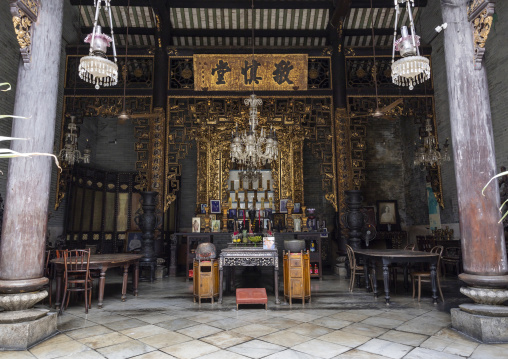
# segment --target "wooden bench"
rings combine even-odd
[[[236,303],[238,311],[239,304],[265,304],[265,310],[267,310],[267,294],[265,288],[236,288]]]

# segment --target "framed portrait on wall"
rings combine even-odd
[[[211,222],[212,230],[210,231],[215,232],[220,232],[220,220],[212,220]]]
[[[301,213],[301,204],[299,203],[294,203],[294,206],[293,213],[297,214]]]
[[[195,233],[199,233],[201,228],[201,218],[199,217],[193,217],[192,220],[192,232]]]
[[[279,212],[282,213],[288,213],[287,210],[287,205],[288,199],[281,199],[280,201],[280,205]]]
[[[286,225],[286,215],[282,213],[274,213],[273,226],[274,228],[279,229],[285,229]]]
[[[221,207],[220,200],[210,200],[210,209],[211,209],[210,213],[214,213],[216,214],[221,213]]]
[[[201,204],[200,207],[201,208],[200,213],[202,214],[206,214],[206,210],[207,204]]]
[[[400,220],[399,218],[397,200],[378,200],[377,203],[377,218],[378,226],[380,230],[396,231],[400,230]]]
[[[126,253],[127,252],[131,252],[136,250],[140,250],[142,246],[142,232],[138,231],[130,231],[132,232],[128,232],[127,239]]]

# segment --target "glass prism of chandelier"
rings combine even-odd
[[[253,94],[248,98],[244,100],[245,104],[249,106],[249,129],[242,133],[238,131],[238,124],[232,135],[230,148],[231,152],[231,160],[238,165],[240,169],[247,171],[251,171],[262,168],[266,164],[270,163],[278,158],[278,144],[275,130],[271,128],[267,134],[263,127],[259,133],[256,129],[258,122],[258,112],[257,107],[262,104],[262,100],[258,98]]]

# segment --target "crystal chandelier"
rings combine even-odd
[[[232,138],[230,147],[231,151],[231,158],[233,162],[238,164],[241,169],[253,171],[260,168],[266,164],[276,160],[278,156],[278,144],[275,129],[271,128],[267,135],[263,127],[259,133],[256,129],[258,122],[258,114],[257,107],[262,104],[262,100],[258,98],[253,93],[250,97],[244,100],[246,105],[250,105],[249,116],[249,130],[242,133],[238,133],[238,125],[236,131],[232,133]]]
[[[91,152],[91,148],[87,139],[87,144],[84,150],[82,156],[78,148],[78,136],[77,131],[78,129],[75,120],[77,116],[70,116],[70,121],[67,126],[68,130],[64,136],[64,148],[60,152],[57,158],[63,162],[66,162],[69,166],[73,166],[77,162],[90,163]]]
[[[90,43],[89,55],[81,58],[79,68],[79,74],[80,78],[89,83],[94,84],[97,90],[102,86],[113,86],[117,84],[118,78],[118,70],[112,20],[110,2],[110,0],[94,0],[94,5],[96,9],[93,30],[93,32],[86,37],[84,43]],[[111,37],[103,34],[101,27],[97,24],[101,6],[103,6],[107,12],[109,20],[109,24],[111,29]],[[106,53],[107,49],[110,45],[112,43],[114,62],[107,59]]]
[[[230,147],[231,151],[231,159],[233,163],[237,163],[242,171],[239,175],[248,178],[256,178],[260,174],[259,169],[265,165],[277,159],[278,155],[278,144],[275,129],[271,128],[267,135],[262,127],[260,134],[256,129],[258,122],[258,112],[257,108],[262,105],[262,100],[254,95],[254,85],[256,81],[252,81],[253,91],[252,95],[248,98],[244,100],[245,105],[249,107],[249,129],[242,134],[238,132],[238,124],[235,131],[232,135],[231,143]],[[252,26],[252,60],[254,63],[254,23]],[[254,15],[254,1],[252,1],[252,12]]]
[[[425,130],[426,136],[422,138],[422,142],[419,147],[417,145],[415,151],[414,166],[420,166],[424,171],[426,166],[434,167],[435,166],[451,160],[450,155],[448,149],[448,140],[447,138],[443,147],[444,147],[442,154],[436,139],[436,138],[432,133],[431,117],[430,116],[426,118]]]
[[[415,85],[421,83],[430,78],[430,67],[428,59],[420,55],[419,49],[420,41],[420,37],[416,35],[414,25],[412,13],[412,6],[414,9],[414,0],[395,0],[395,4],[396,16],[394,28],[394,38],[392,54],[392,65],[391,67],[393,83],[400,86],[408,86],[411,91]],[[406,3],[406,9],[409,17],[411,34],[406,26],[401,26],[401,37],[397,40],[397,28],[400,12],[399,3]],[[395,51],[399,51],[402,58],[395,62]]]

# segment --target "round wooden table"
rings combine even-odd
[[[119,253],[115,254],[95,254],[90,256],[89,270],[100,270],[98,304],[98,308],[102,308],[103,304],[106,271],[110,268],[115,267],[124,267],[122,291],[122,301],[126,301],[126,295],[128,276],[128,269],[130,265],[134,265],[135,267],[132,280],[133,282],[133,293],[136,297],[138,293],[139,271],[139,259],[144,256],[140,254],[134,254]],[[50,261],[55,266],[56,272],[57,288],[56,301],[55,305],[57,309],[60,307],[62,294],[62,281],[64,269],[64,258],[56,258]]]

